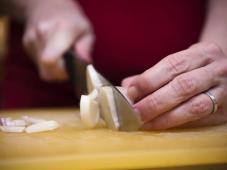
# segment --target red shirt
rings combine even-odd
[[[155,64],[164,57],[172,53],[183,50],[189,46],[197,42],[203,25],[206,8],[206,2],[201,0],[192,0],[188,1],[176,0],[169,1],[165,0],[81,0],[79,2],[93,25],[96,37],[95,47],[93,52],[94,64],[98,70],[116,85],[120,83],[122,79],[130,75],[141,73]],[[11,28],[12,30],[10,41],[10,55],[7,57],[5,78],[2,88],[2,100],[1,107],[6,108],[33,107],[42,107],[71,106],[76,104],[78,100],[73,93],[72,87],[68,82],[62,83],[50,83],[44,82],[38,77],[38,73],[36,67],[29,59],[24,52],[21,43],[21,39],[23,31],[23,27],[17,24],[13,23]]]

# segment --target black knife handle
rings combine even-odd
[[[68,50],[64,55],[63,57],[66,71],[69,77],[69,80],[73,86],[74,91],[76,94],[79,99],[81,94],[87,94],[86,76],[86,68],[88,64],[86,62],[79,58],[77,54],[72,50]]]
[[[66,71],[69,77],[69,80],[75,88],[76,85],[76,68],[75,57],[77,57],[75,53],[73,51],[69,50],[66,52],[65,53],[63,57]]]

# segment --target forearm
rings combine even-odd
[[[209,4],[208,9],[207,19],[200,40],[203,42],[213,42],[220,46],[226,55],[227,53],[227,1],[225,0],[210,0]]]

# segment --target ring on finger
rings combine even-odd
[[[213,106],[212,110],[210,114],[211,114],[215,113],[218,109],[218,105],[217,101],[215,97],[211,92],[207,91],[205,94],[211,99]]]

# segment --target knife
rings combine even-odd
[[[112,88],[117,114],[117,119],[115,118],[111,115],[111,119],[115,119],[113,120],[105,119],[105,116],[102,117],[106,120],[104,120],[107,124],[109,128],[113,127],[117,127],[118,130],[125,131],[135,131],[139,129],[142,125],[143,124],[140,118],[136,112],[133,108],[133,107],[124,96],[115,86],[111,84],[109,80],[108,80],[94,68],[94,70],[99,77],[102,83],[102,87],[108,86]],[[88,65],[88,64],[83,61],[77,56],[75,52],[71,51],[67,51],[64,55],[64,61],[67,73],[72,84],[74,88],[74,90],[78,98],[83,94],[87,94],[86,75],[86,69]]]
[[[139,129],[142,125],[143,123],[136,111],[134,109],[131,103],[129,103],[127,99],[124,96],[115,86],[111,84],[109,80],[108,80],[94,68],[93,69],[99,77],[102,83],[102,87],[103,87],[107,86],[111,88],[113,93],[114,101],[116,109],[116,117],[115,115],[103,116],[102,117],[107,124],[109,128],[114,129],[112,130],[129,131],[135,131]]]
[[[77,55],[74,51],[70,50],[69,50],[64,54],[63,58],[65,66],[66,71],[69,77],[69,80],[73,86],[74,91],[78,99],[80,99],[80,96],[83,94],[87,94],[86,77],[86,68],[88,64],[77,56]]]
[[[119,122],[117,123],[121,126],[119,126],[119,130],[124,131],[135,131],[139,129],[142,125],[143,123],[138,114],[134,109],[132,106],[119,90],[114,86],[111,86],[111,87],[113,91],[114,99],[116,107],[118,119]]]

